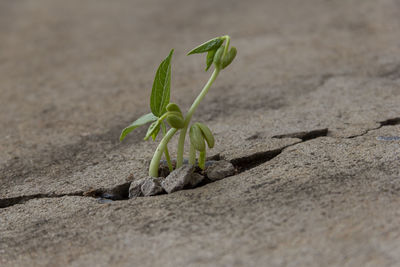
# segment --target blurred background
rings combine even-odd
[[[215,36],[229,34],[239,53],[233,65],[220,77],[215,90],[211,91],[201,111],[204,120],[209,120],[230,114],[259,111],[260,113],[276,110],[290,104],[291,100],[306,94],[326,78],[335,75],[367,75],[378,72],[389,73],[400,63],[399,52],[400,4],[397,0],[351,0],[347,1],[323,0],[261,0],[243,1],[227,0],[221,1],[167,0],[163,1],[145,0],[72,0],[66,1],[44,0],[1,0],[0,6],[0,120],[3,126],[0,130],[0,160],[4,162],[32,151],[43,150],[78,142],[82,136],[101,135],[108,140],[117,140],[121,128],[148,109],[148,100],[155,71],[160,61],[174,48],[171,100],[187,108],[210,74],[204,73],[204,56],[185,57],[188,50]]]

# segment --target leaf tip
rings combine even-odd
[[[125,133],[124,135],[124,131],[125,131],[124,129],[121,133],[120,137],[119,138],[120,143],[121,142],[125,139],[126,135]]]

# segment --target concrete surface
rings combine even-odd
[[[400,4],[397,0],[305,1],[273,0],[235,1],[168,1],[120,0],[56,1],[50,0],[22,1],[5,0],[0,2],[0,141],[0,266],[331,266],[398,266],[400,262],[400,167],[400,112]],[[157,143],[143,141],[144,127],[120,144],[118,137],[122,128],[140,115],[149,111],[148,102],[154,73],[160,61],[174,48],[171,99],[186,110],[210,75],[204,72],[204,56],[185,57],[186,52],[203,41],[222,34],[229,34],[239,53],[233,64],[223,71],[193,118],[206,123],[215,133],[216,146],[208,155],[218,154],[241,167],[238,174],[202,187],[166,195],[101,203],[84,192],[118,186],[146,177],[148,164]],[[170,146],[171,153],[175,153],[175,138]]]

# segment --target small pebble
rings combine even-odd
[[[232,163],[229,162],[224,160],[220,160],[220,161],[215,162],[205,169],[205,172],[208,178],[213,181],[219,180],[229,176],[231,176],[235,173],[235,169]]]
[[[189,186],[190,188],[194,188],[195,187],[203,181],[205,177],[202,175],[198,173],[193,173],[190,181]]]
[[[161,183],[161,185],[167,193],[170,193],[184,189],[186,187],[191,185],[192,183],[191,179],[195,168],[191,165],[183,165],[183,166],[175,170],[168,175]]]
[[[142,184],[144,183],[146,178],[143,178],[132,182],[129,188],[129,198],[134,198],[143,196],[141,189]]]
[[[143,195],[144,196],[152,196],[160,194],[164,191],[162,187],[161,186],[161,179],[159,178],[149,177],[144,179],[146,180],[142,183],[141,187],[141,191]]]

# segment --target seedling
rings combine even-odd
[[[238,52],[234,46],[229,49],[230,41],[230,37],[226,35],[225,36],[214,38],[200,45],[189,52],[188,55],[194,54],[207,53],[206,60],[206,72],[214,63],[214,71],[200,93],[194,101],[187,113],[184,116],[178,105],[170,102],[171,68],[171,60],[174,50],[171,50],[168,56],[162,61],[157,70],[153,84],[150,101],[150,105],[151,113],[142,116],[135,121],[123,130],[120,137],[121,142],[126,136],[126,135],[138,127],[151,122],[144,139],[147,140],[151,137],[154,141],[161,129],[163,136],[152,158],[149,169],[149,175],[153,177],[158,177],[159,162],[164,153],[170,172],[173,169],[168,149],[168,143],[179,130],[180,134],[178,142],[176,168],[182,167],[183,162],[184,146],[185,140],[192,117],[195,111],[207,93],[222,69],[226,68],[232,62]],[[196,122],[190,126],[189,134],[190,140],[189,164],[196,165],[196,153],[199,152],[198,164],[203,170],[205,166],[206,148],[214,148],[214,138],[210,129],[202,123]],[[170,127],[168,131],[165,120]]]

